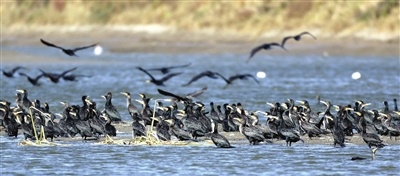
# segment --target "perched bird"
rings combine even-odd
[[[109,117],[111,122],[114,121],[122,121],[121,115],[120,114],[116,108],[112,103],[112,93],[110,92],[106,93],[108,94],[101,96],[106,99],[105,108],[105,113],[108,114],[108,118]]]
[[[297,35],[293,36],[288,36],[283,39],[281,45],[282,48],[285,49],[284,46],[287,40],[292,38],[297,41],[298,41],[300,40],[302,35],[307,35],[305,34],[309,35],[315,39],[316,39],[316,37],[310,33],[306,31],[304,32],[303,32]]]
[[[259,51],[262,49],[267,50],[272,49],[272,46],[278,46],[286,50],[286,49],[281,46],[280,44],[276,43],[267,43],[263,44],[252,49],[250,53],[250,55],[246,62],[247,64],[253,56]]]
[[[253,75],[249,74],[238,74],[231,76],[227,79],[225,77],[218,73],[215,73],[219,76],[226,82],[226,86],[224,87],[225,89],[228,85],[232,84],[232,82],[239,79],[242,80],[246,79],[250,77],[250,78],[254,79],[254,80],[258,85],[259,83],[259,82]]]
[[[140,67],[138,67],[136,68],[142,71],[147,74],[150,78],[151,79],[146,81],[149,82],[150,82],[158,86],[165,86],[164,83],[166,81],[173,77],[181,74],[181,72],[177,73],[171,73],[165,76],[161,79],[155,79],[149,72],[144,69]]]
[[[81,50],[93,47],[97,45],[97,43],[92,45],[81,47],[76,48],[72,49],[66,49],[61,47],[48,42],[42,39],[39,40],[43,43],[43,44],[48,46],[53,47],[60,49],[66,54],[70,56],[76,56],[76,57],[78,56],[74,53],[76,52],[80,50]]]
[[[169,73],[171,69],[180,68],[182,68],[187,67],[191,65],[191,63],[187,63],[189,64],[175,66],[163,67],[157,68],[145,69],[148,71],[159,71],[164,74],[165,74]]]
[[[61,78],[62,78],[68,73],[77,69],[77,67],[76,67],[69,69],[61,73],[62,74],[52,73],[46,72],[41,69],[39,69],[43,74],[43,76],[48,78],[48,79],[54,83],[58,83],[60,79]]]
[[[192,78],[189,82],[181,86],[187,86],[203,77],[208,77],[213,79],[217,79],[218,78],[215,72],[209,71],[203,71],[205,72],[200,72],[202,73],[198,74]]]
[[[31,77],[28,75],[24,73],[19,73],[19,75],[24,76],[25,76],[30,83],[35,86],[40,86],[41,84],[39,81],[40,78],[43,77],[44,74],[43,73],[35,77]]]
[[[4,71],[6,70],[2,69],[3,75],[5,75],[7,77],[12,78],[14,76],[15,72],[21,69],[25,69],[27,68],[20,66],[18,66],[9,71]]]
[[[218,133],[218,127],[212,119],[211,121],[211,125],[212,131],[209,135],[213,143],[219,148],[233,148],[235,147],[231,146],[227,138]]]

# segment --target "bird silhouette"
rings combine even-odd
[[[256,47],[251,50],[250,55],[246,62],[247,64],[253,56],[259,51],[262,49],[267,50],[273,49],[272,48],[272,46],[278,46],[284,49],[285,50],[287,50],[280,45],[281,44],[275,43],[266,43],[261,45],[260,45]]]
[[[39,86],[41,85],[39,81],[40,78],[43,77],[44,74],[43,73],[35,77],[30,77],[30,76],[26,74],[21,72],[22,73],[18,73],[20,74],[18,75],[25,76],[30,83],[35,86]]]
[[[227,84],[223,87],[225,88],[230,85],[231,85],[233,81],[238,80],[244,80],[248,78],[252,78],[258,85],[259,83],[259,82],[253,75],[249,74],[237,74],[229,77],[228,79],[226,78],[222,75],[218,73],[215,74],[219,75],[226,83]]]
[[[188,104],[192,102],[194,100],[192,99],[201,95],[208,89],[207,87],[203,87],[202,89],[192,92],[188,94],[183,97],[167,91],[161,89],[157,89],[160,94],[165,96],[169,96],[173,98],[172,99],[183,102],[183,103]]]
[[[288,36],[283,39],[281,45],[281,47],[285,49],[284,46],[287,40],[292,38],[297,41],[298,41],[300,40],[302,35],[309,35],[315,39],[316,39],[316,37],[310,33],[306,31],[304,32],[303,32],[297,35],[293,36]]]
[[[187,83],[181,86],[187,86],[196,81],[202,78],[203,77],[208,77],[213,79],[217,79],[218,77],[215,72],[209,71],[206,71],[202,72],[196,75]]]
[[[63,77],[68,73],[77,69],[77,67],[73,67],[75,68],[69,69],[67,70],[61,73],[62,74],[52,73],[46,72],[41,69],[39,69],[43,74],[44,77],[46,77],[54,83],[58,83],[60,79],[61,78]]]
[[[171,69],[180,68],[182,68],[187,67],[191,65],[191,63],[187,63],[189,64],[181,65],[174,66],[164,67],[157,68],[145,69],[148,71],[160,71],[164,74],[165,74],[169,73]]]
[[[147,81],[150,82],[158,86],[165,86],[164,82],[168,80],[173,77],[181,74],[181,72],[177,73],[171,73],[167,75],[160,79],[155,79],[149,72],[144,69],[140,67],[138,67],[136,68],[147,74],[150,78],[151,79]]]
[[[8,71],[3,70],[5,69],[2,70],[4,76],[5,75],[7,77],[12,78],[14,76],[15,72],[21,69],[25,69],[27,68],[20,66],[16,66],[18,67],[14,67],[12,70]]]
[[[81,50],[93,47],[97,45],[97,43],[92,45],[81,47],[76,48],[72,49],[66,49],[62,47],[56,45],[48,42],[42,39],[40,39],[41,42],[46,45],[50,47],[54,47],[60,49],[66,54],[70,56],[76,56],[76,57],[78,56],[74,53],[76,52],[80,50]]]

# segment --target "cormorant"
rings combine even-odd
[[[219,76],[226,82],[226,84],[224,88],[225,88],[230,85],[231,85],[233,81],[237,80],[241,79],[239,80],[244,80],[248,78],[252,78],[257,84],[261,84],[259,82],[253,75],[249,74],[238,74],[231,76],[227,79],[225,77],[218,73],[215,73]]]
[[[135,119],[132,123],[133,137],[134,138],[142,136],[146,136],[146,129],[144,125],[138,121],[136,120]]]
[[[39,69],[43,74],[43,76],[48,78],[48,79],[54,83],[58,83],[60,79],[61,78],[67,74],[68,73],[77,69],[77,67],[76,67],[69,69],[61,73],[62,74],[52,73],[46,72],[41,69]]]
[[[18,66],[9,71],[4,71],[6,70],[2,69],[3,75],[5,75],[7,77],[12,78],[14,76],[15,72],[21,69],[25,69],[27,68],[20,66]]]
[[[180,68],[182,68],[187,67],[191,65],[191,63],[187,63],[189,64],[181,65],[173,66],[165,67],[157,68],[145,69],[148,71],[161,71],[161,73],[165,74],[169,73],[171,69]]]
[[[127,97],[127,101],[126,102],[128,111],[131,117],[135,122],[135,120],[137,121],[141,120],[141,115],[139,110],[131,101],[131,94],[128,92],[121,92],[121,94],[126,96]]]
[[[35,86],[39,86],[41,85],[39,81],[40,78],[44,76],[44,75],[43,73],[33,78],[34,77],[31,77],[28,75],[24,73],[20,72],[19,75],[24,76],[25,76],[30,83]]]
[[[181,86],[187,86],[196,81],[204,77],[208,77],[213,79],[217,79],[218,78],[215,72],[209,71],[205,71],[203,72],[202,72],[194,76],[190,81],[183,85]]]
[[[272,49],[272,46],[278,46],[286,50],[286,49],[281,46],[280,44],[276,43],[267,43],[260,45],[256,47],[251,50],[250,55],[246,62],[247,64],[253,56],[259,51],[262,49],[267,50]]]
[[[21,97],[21,99],[18,103],[17,101],[18,106],[24,110],[25,112],[29,113],[30,111],[30,107],[32,106],[32,102],[28,99],[28,92],[24,89],[20,90],[16,90],[21,94],[17,94],[17,96],[20,95]],[[19,99],[18,97],[17,100]]]
[[[297,35],[293,36],[288,36],[283,39],[281,44],[280,46],[285,49],[284,46],[287,40],[292,38],[297,41],[299,41],[301,38],[301,36],[306,34],[311,36],[312,38],[316,39],[316,37],[310,33],[306,31],[304,32],[303,32]]]
[[[81,50],[93,47],[97,45],[97,43],[92,45],[81,47],[76,48],[72,49],[66,49],[61,47],[48,42],[43,40],[44,39],[40,39],[40,41],[44,44],[48,46],[53,47],[60,49],[66,54],[70,56],[76,56],[76,57],[78,56],[74,53],[76,52],[80,50]]]
[[[209,134],[212,141],[218,148],[233,148],[233,146],[231,146],[227,138],[218,133],[218,127],[214,121],[215,120],[211,120],[211,126],[212,132]]]
[[[67,81],[77,81],[77,78],[80,77],[91,77],[91,75],[86,75],[74,74],[70,74],[68,75],[63,75],[62,78]]]
[[[105,108],[105,113],[107,113],[109,115],[110,121],[122,121],[121,117],[115,106],[112,103],[112,93],[110,92],[106,93],[108,94],[101,96],[106,99]]]
[[[204,93],[207,89],[207,87],[204,87],[201,89],[188,94],[184,97],[179,96],[170,92],[165,91],[160,89],[157,89],[160,94],[165,96],[169,96],[172,97],[178,101],[180,101],[184,103],[184,104],[188,104],[191,103],[194,97],[197,97]]]
[[[138,67],[136,68],[140,70],[149,76],[150,78],[151,79],[146,81],[149,82],[150,82],[158,86],[165,86],[164,82],[168,80],[173,77],[181,74],[181,72],[177,73],[171,73],[167,75],[160,79],[155,79],[149,72],[144,69],[140,67]]]

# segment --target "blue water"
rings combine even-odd
[[[166,98],[158,94],[157,89],[160,88],[182,96],[206,86],[208,90],[195,100],[207,104],[212,101],[218,105],[241,102],[244,108],[250,111],[260,110],[265,111],[268,107],[265,102],[282,102],[290,98],[297,100],[308,100],[315,111],[321,111],[324,107],[317,104],[316,95],[321,96],[321,100],[327,100],[334,104],[342,105],[353,104],[357,100],[372,103],[368,108],[381,110],[386,99],[392,107],[392,98],[400,99],[400,62],[398,56],[348,56],[296,55],[287,54],[277,55],[257,54],[249,64],[244,64],[248,54],[232,54],[228,52],[219,54],[192,53],[188,54],[132,53],[113,53],[107,50],[102,56],[95,56],[89,52],[82,51],[79,58],[71,58],[51,49],[39,52],[37,47],[5,46],[3,50],[15,51],[36,57],[57,55],[68,62],[62,63],[13,63],[1,62],[1,68],[8,70],[19,64],[30,69],[20,71],[32,75],[39,75],[38,69],[59,73],[73,67],[78,67],[74,74],[94,75],[89,78],[82,78],[75,82],[62,81],[56,84],[44,79],[40,80],[43,86],[38,87],[30,85],[24,77],[7,78],[1,75],[1,98],[12,102],[15,107],[15,89],[27,89],[31,100],[38,99],[49,104],[52,112],[60,114],[62,106],[59,102],[63,101],[72,104],[81,104],[81,95],[87,95],[98,104],[98,108],[103,108],[105,101],[101,96],[109,92],[113,92],[113,102],[125,120],[130,120],[125,105],[125,97],[119,93],[125,91],[131,92],[133,99],[140,99],[137,93],[144,93],[153,99]],[[370,158],[370,149],[365,145],[349,145],[345,148],[335,148],[329,145],[296,144],[292,147],[276,144],[253,146],[243,143],[237,143],[233,149],[219,149],[212,145],[202,146],[132,146],[96,145],[92,142],[65,142],[69,146],[39,147],[17,146],[22,136],[17,139],[10,139],[6,137],[0,137],[1,165],[1,175],[71,175],[94,175],[98,174],[117,175],[311,175],[398,175],[400,171],[400,145],[391,145],[379,150],[375,161]],[[216,71],[227,77],[239,73],[249,73],[254,75],[259,71],[264,71],[268,77],[259,80],[260,86],[251,79],[235,82],[224,90],[225,82],[220,79],[203,78],[187,87],[180,86],[197,74],[206,70]],[[148,76],[136,69],[136,65],[146,68],[187,64],[191,63],[191,67],[173,70],[182,74],[167,81],[165,87],[159,87],[145,82]],[[354,80],[350,76],[357,71],[361,73],[361,79]],[[367,157],[362,161],[350,161],[353,156]],[[155,77],[162,77],[161,73],[152,72]]]

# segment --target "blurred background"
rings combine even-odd
[[[131,32],[166,33],[193,32],[203,34],[209,34],[241,36],[244,40],[262,37],[271,37],[281,34],[297,33],[304,30],[311,31],[321,38],[340,37],[338,38],[349,37],[395,42],[399,41],[399,0],[334,1],[276,1],[272,0],[254,1],[239,0],[231,1],[170,1],[160,0],[138,1],[82,1],[76,0],[72,1],[64,0],[8,0],[1,3],[2,27],[4,32],[19,30],[66,30],[70,31],[101,30],[117,30]]]

